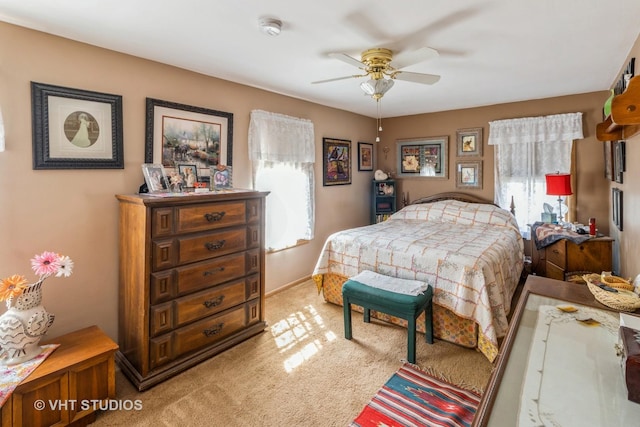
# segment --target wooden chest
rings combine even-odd
[[[264,320],[264,207],[266,192],[247,191],[234,193],[192,195],[180,197],[157,197],[145,195],[120,195],[119,253],[120,265],[119,352],[117,356],[123,371],[140,390],[146,389],[264,330],[266,324]]]
[[[622,365],[623,373],[627,388],[628,395],[628,399],[633,402],[640,403],[640,341],[640,331],[623,326],[620,326],[620,336],[622,344]]]

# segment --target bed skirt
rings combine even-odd
[[[435,337],[459,345],[470,348],[476,348],[488,358],[491,363],[495,360],[499,349],[482,335],[478,333],[478,326],[473,320],[460,317],[450,310],[435,303],[433,303],[433,329]],[[325,301],[341,306],[343,305],[342,294],[342,286],[349,278],[331,273],[324,275],[317,275],[313,277],[318,289],[322,290]],[[407,327],[407,321],[382,313],[371,310],[372,317],[398,325]],[[423,312],[417,320],[417,329],[421,334],[425,332]],[[361,307],[353,305],[356,311],[363,311]]]

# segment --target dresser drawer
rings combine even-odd
[[[560,240],[546,248],[546,258],[547,262],[550,262],[563,269],[567,268],[566,267],[566,240]]]
[[[154,240],[152,243],[152,265],[153,271],[157,271],[206,259],[243,250],[247,248],[247,238],[251,236],[250,231],[244,227],[236,228],[167,239]]]
[[[151,326],[150,331],[151,336],[156,336],[199,319],[215,314],[245,302],[248,288],[248,279],[240,279],[183,297],[178,298],[171,302],[151,306],[150,315]]]
[[[236,202],[227,202],[213,203],[184,207],[176,208],[177,218],[176,233],[184,233],[201,231],[230,226],[245,224],[247,220],[246,201],[238,201]]]
[[[162,336],[150,339],[150,365],[152,369],[188,353],[214,344],[246,327],[247,310],[246,305],[242,304],[233,309],[211,316]]]
[[[558,280],[564,281],[565,279],[565,270],[550,262],[546,262],[546,277]]]

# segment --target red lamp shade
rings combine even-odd
[[[545,174],[547,190],[545,194],[550,195],[565,196],[573,194],[571,188],[571,178],[570,174],[566,174],[557,172],[559,173]]]

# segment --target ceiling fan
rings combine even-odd
[[[392,50],[385,48],[374,48],[366,50],[361,54],[361,61],[345,53],[329,53],[330,57],[337,59],[363,70],[364,74],[346,76],[312,82],[313,84],[324,83],[353,78],[369,77],[369,81],[361,83],[361,89],[378,101],[393,85],[394,80],[401,80],[410,82],[430,85],[439,81],[440,76],[436,75],[403,71],[402,69],[409,66],[438,56],[437,50],[428,47],[424,47],[413,51],[400,52],[394,60]]]

